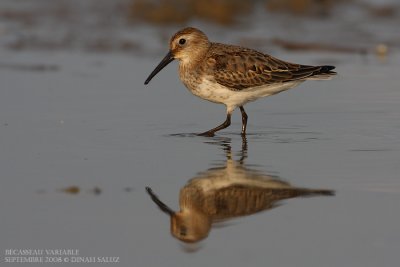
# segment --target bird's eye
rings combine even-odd
[[[186,43],[186,39],[182,38],[180,40],[179,38],[179,43],[180,45],[184,45]]]

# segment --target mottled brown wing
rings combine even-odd
[[[213,207],[213,209],[208,208],[208,214],[213,216],[213,219],[220,220],[253,214],[265,210],[272,209],[279,205],[279,201],[292,198],[300,197],[325,195],[326,196],[330,196],[334,195],[334,191],[321,189],[322,190],[315,190],[311,189],[290,187],[286,188],[267,188],[239,185],[233,185],[216,191],[207,201],[207,203],[213,203],[207,207]]]
[[[252,87],[277,83],[282,83],[291,81],[304,79],[319,73],[321,69],[321,66],[309,66],[290,63],[275,58],[250,49],[242,49],[239,51],[227,51],[223,53],[213,55],[215,62],[214,77],[218,83],[234,90],[241,90]]]

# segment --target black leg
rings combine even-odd
[[[197,134],[200,136],[206,136],[210,137],[214,136],[215,132],[216,132],[223,129],[227,128],[231,123],[231,114],[227,114],[226,120],[220,125],[210,130],[203,133]]]
[[[243,107],[244,106],[240,106],[240,110],[242,115],[242,130],[241,134],[244,136],[246,135],[246,131],[247,123],[248,116],[245,111]]]

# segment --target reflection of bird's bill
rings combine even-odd
[[[146,189],[147,193],[148,193],[155,204],[164,212],[171,216],[172,216],[176,213],[175,212],[159,199],[157,195],[155,195],[150,187],[146,187]]]

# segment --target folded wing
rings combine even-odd
[[[268,55],[263,54],[254,50],[237,47],[231,47],[230,51],[226,51],[212,56],[215,61],[214,76],[218,83],[234,90],[242,90],[253,87],[271,84],[282,83],[307,79],[326,79],[335,74],[332,70],[334,66],[310,66],[291,63],[283,61]]]

